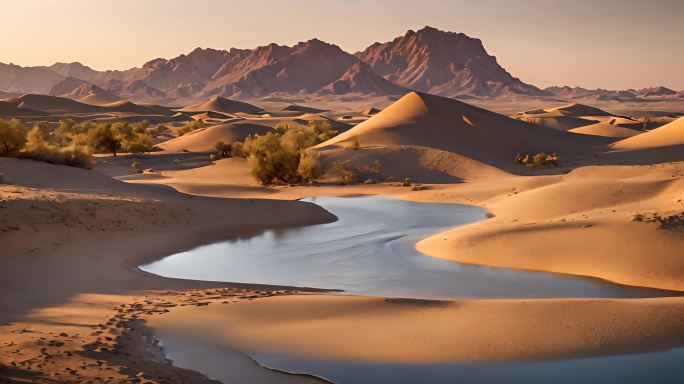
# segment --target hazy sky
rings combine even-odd
[[[198,46],[225,49],[232,47],[251,48],[273,42],[288,45],[314,37],[336,44],[350,52],[359,51],[375,41],[386,41],[427,25],[480,38],[490,54],[495,56],[503,67],[524,81],[541,87],[560,84],[596,88],[635,88],[661,84],[679,90],[684,89],[684,0],[477,0],[376,0],[251,0],[247,1],[191,0],[1,0],[0,5],[0,62],[24,65],[47,65],[57,62],[79,61],[96,69],[126,69],[158,57],[170,58],[190,51]]]

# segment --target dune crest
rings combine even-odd
[[[684,145],[684,117],[681,117],[676,120],[638,136],[625,139],[613,144],[612,147],[616,149],[646,149],[659,148]]]
[[[204,112],[233,113],[242,112],[252,114],[256,114],[263,111],[262,109],[250,104],[217,96],[215,96],[204,102],[188,106],[179,110],[181,112]]]

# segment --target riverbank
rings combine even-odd
[[[9,380],[37,382],[70,381],[115,382],[139,381],[135,376],[140,372],[148,376],[170,365],[159,361],[141,344],[136,347],[146,354],[142,361],[152,364],[132,373],[132,366],[140,357],[124,355],[121,334],[102,335],[101,325],[119,313],[115,306],[129,305],[145,296],[153,298],[166,292],[225,287],[246,289],[245,295],[268,289],[260,285],[214,283],[163,278],[137,271],[137,266],[155,259],[213,241],[249,236],[264,229],[306,225],[333,221],[335,217],[315,205],[302,202],[207,198],[181,194],[167,187],[135,186],[112,179],[97,172],[24,160],[0,158],[0,170],[4,176],[0,188],[2,216],[0,226],[3,251],[0,256],[0,289],[2,296],[0,307],[0,377]],[[202,382],[207,379],[195,373],[184,372],[185,382]],[[107,343],[106,349],[89,356],[84,347]],[[140,310],[154,310],[142,301]]]

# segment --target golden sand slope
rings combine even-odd
[[[210,112],[208,111],[223,113],[235,113],[240,112],[254,114],[261,112],[262,109],[253,105],[246,103],[217,96],[215,96],[204,102],[188,106],[181,109],[178,111],[185,112]]]
[[[427,147],[451,152],[490,164],[509,167],[515,154],[519,152],[537,153],[541,151],[563,153],[569,157],[580,152],[584,153],[588,151],[587,147],[579,142],[577,136],[529,124],[454,100],[416,92],[411,92],[368,120],[316,147],[324,149],[331,149],[357,137],[363,147],[381,146],[379,147],[406,145]]]
[[[467,201],[485,206],[497,216],[489,220],[461,227],[424,239],[417,244],[417,249],[426,254],[468,263],[550,271],[598,277],[625,284],[680,290],[684,290],[684,255],[681,251],[684,239],[684,200],[684,163],[675,163],[653,166],[625,166],[583,167],[563,176],[515,177],[485,180],[445,190],[418,192],[411,198],[429,201]],[[671,216],[671,225],[660,222]]]
[[[680,145],[684,145],[684,117],[681,117],[676,120],[657,128],[636,137],[625,139],[613,144],[612,147],[616,149],[644,149],[659,148]]]
[[[605,122],[599,122],[601,123],[592,124],[571,129],[568,131],[570,132],[596,136],[606,137],[620,139],[635,136],[643,133],[644,132],[622,127]]]
[[[150,319],[152,329],[189,335],[211,343],[231,346],[245,351],[293,354],[314,358],[369,362],[398,363],[420,363],[538,359],[670,348],[684,344],[684,298],[666,298],[630,300],[593,299],[477,301],[448,302],[337,296],[306,295],[267,298],[225,306],[177,308],[167,315]]]

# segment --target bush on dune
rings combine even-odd
[[[311,122],[308,126],[289,121],[279,123],[272,132],[262,135],[249,136],[243,142],[237,141],[231,144],[231,155],[248,158],[252,167],[252,176],[262,184],[277,183],[294,183],[309,182],[318,178],[322,173],[320,154],[309,148],[332,137],[336,132],[330,128],[330,124],[324,121]]]
[[[350,159],[344,161],[337,161],[332,163],[330,168],[328,171],[328,175],[329,177],[338,181],[343,184],[350,183],[356,180],[357,172],[351,165]]]
[[[514,162],[525,166],[532,166],[536,167],[547,166],[559,166],[558,159],[559,159],[558,155],[554,154],[546,154],[545,152],[541,152],[534,155],[517,153],[514,159]]]
[[[183,136],[184,135],[190,132],[201,128],[205,126],[204,120],[200,119],[188,122],[182,127],[178,129],[177,129],[176,133],[177,137]]]

